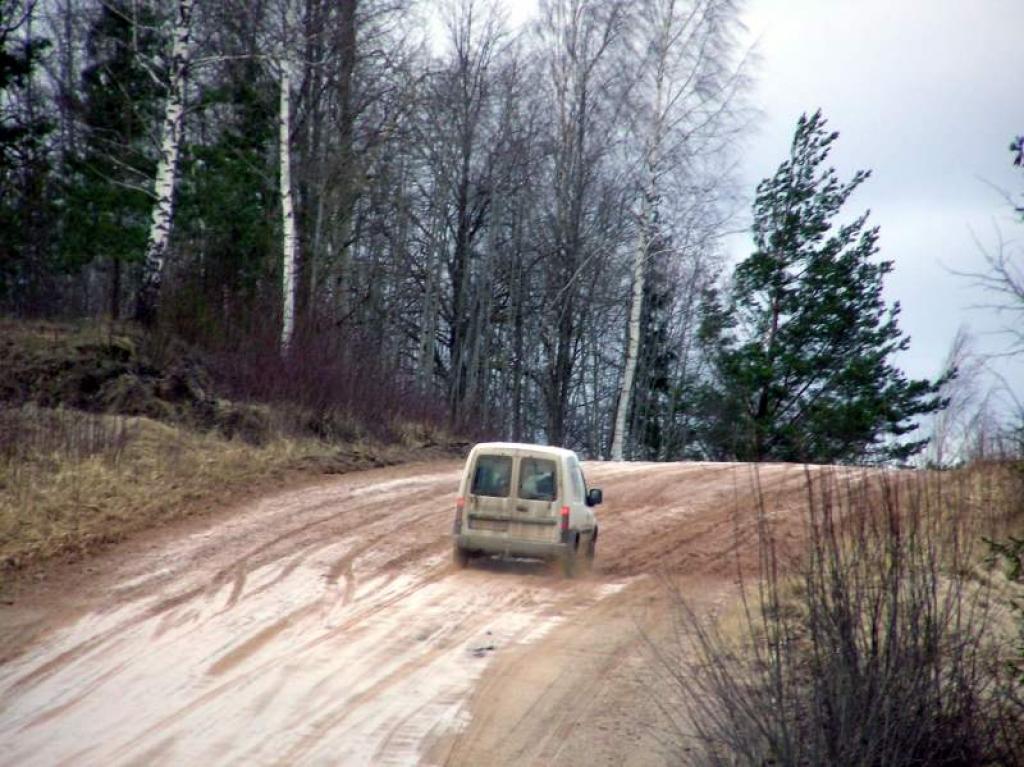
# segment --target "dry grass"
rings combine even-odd
[[[681,635],[676,651],[656,648],[685,705],[672,712],[687,746],[683,759],[700,764],[974,765],[1022,763],[1024,754],[1024,584],[1012,581],[987,552],[984,539],[1021,529],[1024,519],[1020,467],[1011,464],[943,474],[904,474],[857,485],[838,477],[807,481],[806,550],[798,562],[780,561],[766,509],[760,509],[760,578],[743,584],[743,603],[716,622],[708,623],[679,600]]]
[[[402,388],[386,371],[355,363],[318,337],[304,338],[288,361],[281,361],[272,338],[264,346],[243,343],[235,356],[202,352],[176,338],[123,324],[20,321],[0,317],[0,586],[18,570],[56,557],[85,554],[139,531],[179,518],[221,508],[243,496],[279,486],[282,481],[452,453],[462,447],[432,415],[429,403]]]
[[[0,337],[7,339],[11,344],[27,351],[49,350],[55,347],[88,343],[101,343],[116,338],[122,343],[128,341],[122,329],[116,325],[103,324],[92,321],[71,322],[67,321],[59,322],[40,320],[33,321],[0,317]]]
[[[319,440],[277,436],[260,445],[225,438],[214,432],[202,433],[140,417],[98,415],[69,410],[52,410],[29,406],[0,409],[0,584],[16,570],[54,557],[87,553],[131,534],[178,518],[217,509],[242,495],[264,489],[295,476],[331,473],[396,462],[408,454],[408,448],[401,445],[382,447],[365,444],[332,445]]]

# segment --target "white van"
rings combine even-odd
[[[593,560],[598,533],[598,523],[592,508],[603,502],[600,489],[587,490],[579,460],[572,450],[539,445],[512,443],[480,443],[471,450],[459,488],[454,523],[454,561],[464,567],[472,556],[497,554],[507,556],[539,558],[560,561],[567,576],[575,573],[579,559],[588,564]]]

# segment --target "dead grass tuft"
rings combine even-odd
[[[364,443],[332,445],[320,440],[277,435],[258,445],[239,439],[228,439],[215,432],[201,433],[146,418],[89,414],[73,410],[53,410],[27,405],[15,408],[0,408],[0,580],[25,566],[58,556],[82,555],[144,529],[220,507],[242,494],[277,484],[290,475],[334,473],[394,462],[402,458],[400,446],[381,447]]]

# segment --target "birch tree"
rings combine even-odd
[[[182,136],[186,78],[189,60],[189,43],[193,5],[193,0],[177,0],[174,17],[170,20],[172,44],[167,84],[167,93],[162,125],[157,169],[153,189],[154,201],[147,245],[144,259],[142,284],[138,296],[136,311],[137,318],[150,324],[155,318],[164,271],[173,217],[173,207],[176,177]]]
[[[674,185],[673,205],[665,206],[664,195],[673,175],[685,178],[683,185],[704,190],[701,159],[724,152],[725,140],[734,133],[737,125],[732,107],[742,80],[742,68],[734,63],[731,35],[738,22],[733,0],[645,0],[634,9],[630,55],[640,61],[638,76],[631,90],[631,140],[628,145],[639,155],[637,170],[636,243],[632,260],[632,287],[621,386],[618,397],[611,450],[612,460],[622,460],[627,439],[627,426],[641,345],[641,319],[646,275],[651,259],[666,254],[654,252],[657,242],[664,248],[674,234],[677,242],[688,239],[680,232],[671,230],[682,222],[687,201],[678,183]],[[714,201],[709,196],[701,210],[709,211]]]
[[[279,176],[282,224],[282,319],[280,341],[281,355],[288,355],[294,334],[297,284],[296,279],[298,255],[298,238],[296,230],[295,209],[292,189],[291,168],[291,85],[290,62],[283,56],[277,60],[280,93],[279,100]]]
[[[280,0],[275,9],[278,18],[271,20],[273,27],[269,43],[271,67],[278,80],[278,176],[281,222],[281,320],[279,348],[281,356],[287,356],[291,348],[296,326],[296,304],[298,292],[299,241],[292,173],[293,80],[302,56],[300,51],[309,51],[308,40],[302,26],[297,0]],[[305,62],[314,65],[320,62]]]

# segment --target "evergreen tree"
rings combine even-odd
[[[50,42],[33,34],[31,27],[33,7],[25,8],[19,3],[2,0],[0,4],[0,302],[23,311],[37,309],[52,270],[47,232],[53,211],[49,201],[50,165],[48,137],[54,126],[33,81]]]
[[[704,391],[705,443],[714,454],[748,460],[778,460],[824,462],[903,459],[923,448],[926,440],[899,440],[917,428],[916,417],[942,408],[937,382],[910,380],[892,363],[892,355],[907,348],[910,340],[898,328],[899,303],[887,306],[882,297],[883,281],[893,262],[873,259],[878,251],[878,227],[867,227],[867,212],[844,224],[834,222],[845,202],[870,173],[861,171],[844,183],[825,162],[838,133],[828,131],[820,111],[799,120],[789,156],[774,175],[759,183],[754,208],[754,253],[735,268],[732,284],[724,299],[711,292],[705,300],[702,334],[712,359],[715,380]]]
[[[204,90],[195,119],[202,135],[220,132],[212,142],[187,144],[183,147],[174,238],[181,248],[182,274],[172,303],[166,309],[178,329],[196,340],[214,341],[233,327],[247,327],[266,310],[259,301],[259,286],[272,284],[280,258],[277,186],[273,160],[276,148],[276,88],[252,58],[241,58],[231,63],[225,86]]]
[[[663,233],[658,233],[651,245],[653,256],[648,260],[646,277],[643,282],[639,353],[636,380],[641,384],[636,387],[630,407],[630,432],[634,444],[628,454],[635,460],[662,460],[668,457],[667,433],[673,416],[671,398],[671,371],[676,359],[676,352],[670,341],[669,315],[673,295],[666,270],[668,258],[673,255],[672,244]]]
[[[145,252],[152,201],[150,190],[155,169],[153,131],[162,98],[161,77],[154,77],[152,71],[164,46],[159,36],[156,16],[148,5],[117,0],[103,5],[90,31],[86,52],[90,62],[82,74],[82,122],[86,131],[83,154],[71,160],[70,179],[62,200],[64,211],[63,252],[69,269],[100,259],[110,264],[109,313],[116,319],[120,314],[124,277],[123,264],[136,264]]]

